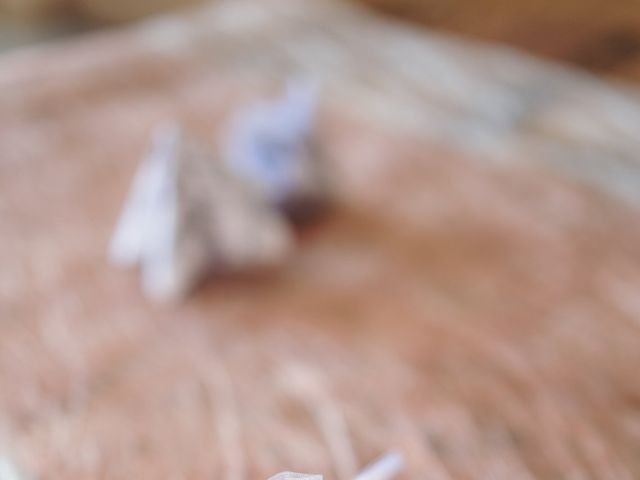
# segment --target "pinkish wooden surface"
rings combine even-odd
[[[640,476],[640,338],[637,287],[640,282],[640,229],[637,211],[595,191],[523,165],[492,166],[372,124],[328,101],[323,107],[320,123],[332,161],[339,201],[334,215],[301,236],[299,251],[280,271],[268,278],[230,278],[212,282],[185,305],[167,308],[148,306],[139,291],[135,274],[114,270],[106,264],[106,245],[131,176],[146,147],[149,130],[161,120],[177,117],[214,146],[215,133],[234,106],[272,89],[272,82],[235,76],[197,61],[197,57],[163,55],[135,42],[126,32],[0,59],[0,430],[0,448],[35,479],[135,479],[182,478],[261,479],[282,470],[309,471],[347,480],[357,468],[393,447],[406,453],[409,467],[402,478],[477,479],[585,478],[630,479]]]

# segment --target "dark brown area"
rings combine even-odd
[[[433,28],[454,32],[485,40],[495,41],[521,48],[542,56],[572,63],[597,73],[639,81],[640,77],[640,4],[634,0],[519,0],[515,1],[501,0],[357,0],[380,11],[402,20]]]

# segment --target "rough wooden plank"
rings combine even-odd
[[[622,176],[636,186],[635,142],[625,121],[638,115],[638,95],[547,64],[393,26],[335,3],[231,1],[187,18],[171,18],[136,29],[0,58],[0,419],[2,444],[14,464],[42,479],[263,478],[282,470],[322,472],[329,478],[349,478],[349,454],[361,466],[393,446],[408,454],[408,478],[636,478],[640,473],[638,458],[640,309],[635,294],[640,277],[640,233],[637,209],[538,164],[542,160],[553,166],[566,159],[582,173],[589,151],[596,150],[595,172],[619,164],[629,166]],[[235,107],[272,90],[282,76],[302,71],[327,81],[320,122],[335,174],[341,206],[324,223],[302,235],[299,253],[273,278],[232,278],[212,283],[188,304],[170,309],[153,309],[143,301],[133,276],[109,269],[105,257],[109,233],[153,125],[176,117],[216,148],[216,134]],[[618,193],[618,184],[594,174],[594,184]]]

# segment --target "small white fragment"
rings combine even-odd
[[[393,452],[387,454],[368,466],[358,474],[354,480],[390,480],[400,473],[400,472],[404,467],[404,461],[403,456],[399,453]]]
[[[168,125],[157,129],[153,137],[151,150],[138,169],[133,180],[129,194],[115,230],[110,246],[109,256],[112,263],[119,266],[130,267],[139,262],[143,256],[145,241],[152,226],[153,213],[162,202],[167,200],[166,188],[173,175],[171,167],[172,160],[175,155],[181,134],[178,125]]]
[[[283,472],[273,476],[268,480],[323,480],[323,476],[316,474],[307,474],[292,472]]]
[[[207,275],[213,272],[269,267],[279,264],[291,250],[293,243],[292,233],[284,217],[277,209],[265,204],[261,196],[246,182],[234,175],[223,163],[218,161],[205,149],[187,139],[177,127],[160,129],[155,136],[153,148],[138,170],[110,246],[111,263],[125,267],[140,266],[143,290],[149,299],[155,301],[169,301],[181,299]]]
[[[320,204],[327,194],[324,175],[318,148],[314,138],[315,119],[318,101],[318,89],[316,85],[299,81],[290,81],[284,94],[280,97],[272,100],[260,102],[240,111],[233,120],[228,137],[225,142],[225,161],[237,174],[251,181],[262,193],[269,202],[285,209],[292,207],[291,203]]]
[[[353,480],[390,480],[397,476],[404,468],[404,459],[401,453],[391,452],[380,458],[363,469]],[[315,474],[306,474],[291,472],[283,472],[269,478],[269,480],[323,480],[323,476]]]
[[[6,457],[0,456],[0,480],[22,480],[22,478],[18,472],[15,466]]]

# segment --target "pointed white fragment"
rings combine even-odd
[[[147,157],[142,163],[136,173],[127,199],[111,241],[109,256],[112,263],[122,266],[133,266],[141,260],[145,242],[145,238],[149,236],[149,229],[153,228],[151,224],[152,214],[167,198],[166,188],[170,186],[173,173],[171,169],[180,135],[178,125],[170,125],[158,129],[153,136],[152,148]]]
[[[323,476],[316,474],[307,474],[292,472],[283,472],[273,476],[268,480],[323,480]]]
[[[391,480],[399,474],[404,468],[404,459],[401,453],[391,452],[380,458],[366,467],[356,476],[354,480]],[[271,477],[269,480],[322,480],[324,476],[315,474],[306,474],[291,472],[283,472]]]
[[[144,293],[152,300],[161,301],[180,299],[209,273],[230,270],[240,270],[272,266],[282,261],[292,248],[292,236],[290,228],[280,213],[264,204],[259,194],[212,157],[206,150],[185,138],[178,129],[162,129],[156,136],[151,154],[142,164],[136,176],[112,241],[110,255],[115,264],[125,266],[140,265]]]
[[[310,211],[325,203],[328,193],[321,155],[314,137],[315,121],[318,99],[318,90],[317,86],[299,81],[290,81],[282,97],[252,105],[239,113],[234,119],[226,143],[225,160],[235,172],[253,182],[260,190],[267,200],[292,216],[300,210]]]
[[[356,476],[355,480],[390,480],[400,473],[404,467],[404,461],[402,455],[398,453],[393,452],[386,455],[369,465]]]

